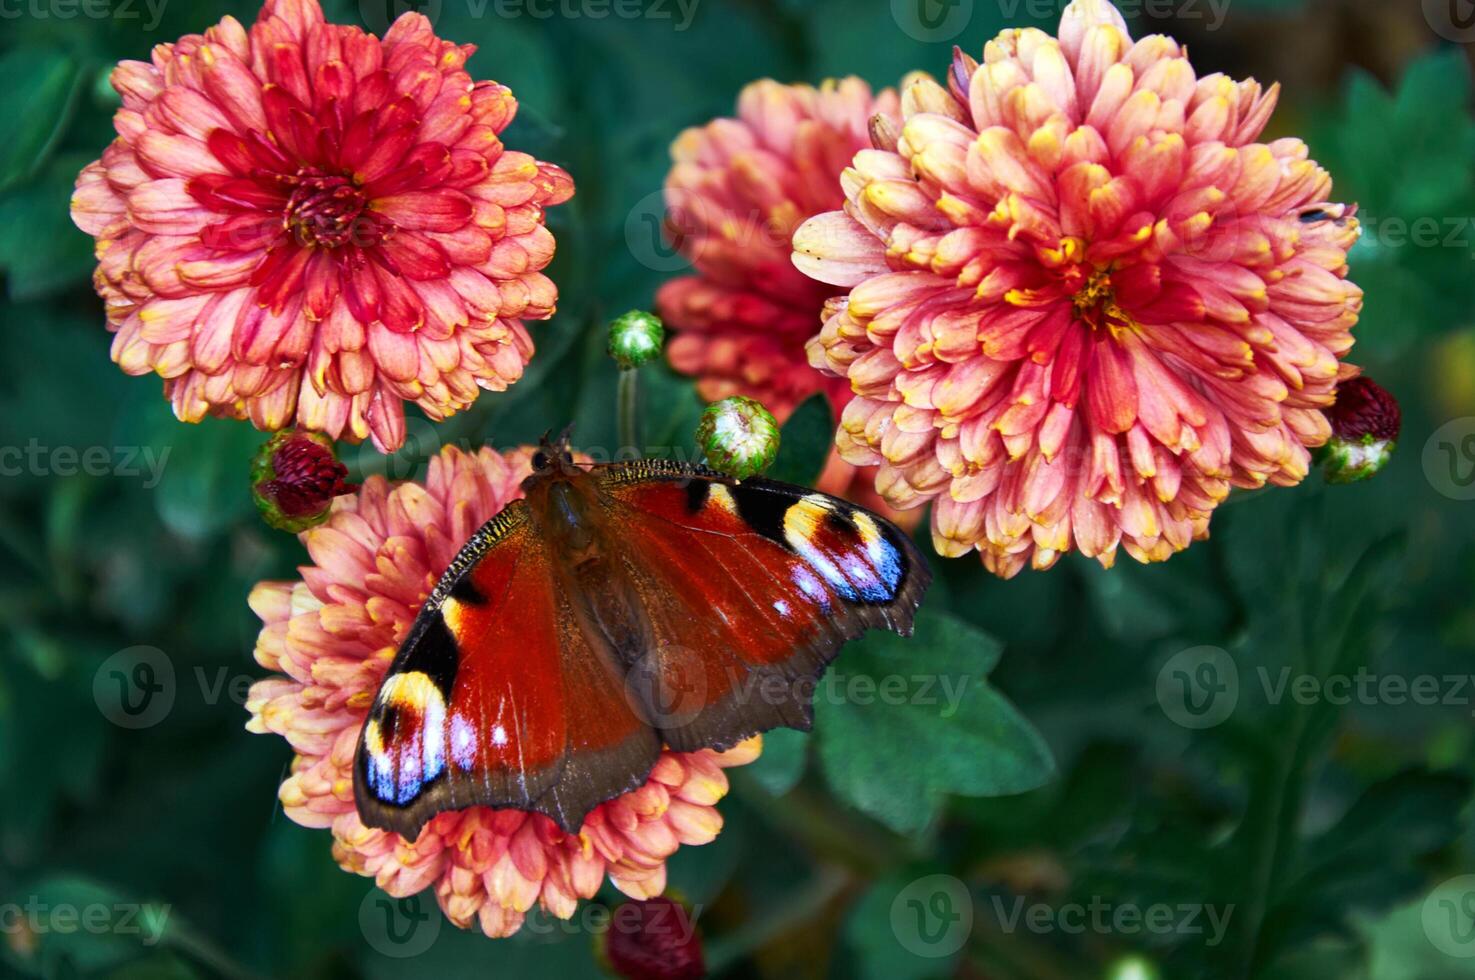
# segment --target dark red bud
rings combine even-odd
[[[627,902],[614,911],[603,945],[604,958],[615,973],[626,980],[697,980],[707,974],[700,937],[696,933],[694,920],[685,907],[672,899],[661,896],[647,900]]]
[[[1374,441],[1395,441],[1401,429],[1401,409],[1393,395],[1366,376],[1358,376],[1338,385],[1335,404],[1325,412],[1335,438],[1349,442],[1358,442],[1370,437]]]
[[[357,486],[345,482],[349,469],[335,457],[332,439],[319,433],[296,430],[288,430],[274,434],[257,454],[252,467],[253,498],[264,519],[274,528],[297,533],[326,519],[333,499],[337,496],[355,491]]]

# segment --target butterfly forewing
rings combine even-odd
[[[433,814],[479,804],[545,813],[566,829],[575,830],[595,804],[639,786],[659,755],[660,741],[623,696],[623,671],[588,640],[549,566],[545,543],[533,533],[518,502],[493,520],[466,546],[423,607],[384,680],[361,733],[356,762],[355,787],[358,811],[366,824],[396,831],[412,839]]]
[[[638,665],[657,677],[646,713],[672,748],[727,747],[755,733],[781,726],[808,729],[814,683],[843,643],[870,628],[890,628],[906,634],[929,579],[927,567],[903,533],[889,523],[842,500],[794,486],[757,479],[736,483],[701,470],[655,460],[606,468],[601,474],[617,521],[642,528],[639,534],[622,537],[626,563],[643,588],[654,641]]]

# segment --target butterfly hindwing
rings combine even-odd
[[[576,829],[589,808],[640,785],[658,757],[661,742],[624,697],[623,670],[591,643],[548,565],[546,546],[530,529],[523,504],[514,502],[467,544],[424,605],[385,677],[360,735],[354,786],[359,811],[366,824],[396,831],[413,840],[434,813],[480,804],[545,813],[566,829]]]

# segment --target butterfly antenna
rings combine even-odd
[[[554,447],[563,450],[568,450],[570,446],[570,440],[572,432],[574,428],[574,423],[570,422],[560,434]]]

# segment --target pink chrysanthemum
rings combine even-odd
[[[747,85],[739,95],[736,118],[721,118],[682,133],[670,149],[674,164],[665,184],[671,238],[698,273],[669,280],[657,293],[656,308],[675,334],[668,347],[668,359],[677,370],[697,378],[700,395],[711,403],[738,394],[760,400],[781,423],[809,396],[824,391],[838,415],[851,396],[848,386],[811,368],[804,349],[834,288],[802,275],[789,260],[792,233],[808,218],[843,205],[839,177],[857,151],[870,145],[871,120],[879,114],[890,129],[899,125],[899,99],[892,89],[876,94],[859,78],[852,77],[815,87],[762,80]],[[834,455],[822,475],[822,490],[874,499],[873,473],[860,473]]]
[[[449,446],[431,461],[426,482],[391,486],[381,477],[370,478],[356,496],[339,497],[328,522],[300,536],[312,559],[297,582],[262,582],[249,601],[264,623],[254,655],[265,668],[286,674],[254,684],[248,702],[250,731],[282,734],[297,754],[279,795],[288,817],[305,826],[332,828],[335,857],[346,870],[373,877],[380,888],[398,897],[433,887],[445,915],[462,928],[475,921],[488,936],[515,933],[534,904],[563,919],[571,916],[579,899],[593,897],[606,876],[623,893],[644,900],[665,888],[665,860],[680,846],[708,843],[723,825],[714,804],[728,791],[723,768],[751,762],[762,748],[758,736],[727,752],[663,753],[645,786],[596,807],[576,835],[565,834],[545,815],[480,807],[436,815],[412,843],[396,833],[364,827],[354,806],[352,762],[361,725],[385,671],[426,596],[460,547],[480,525],[521,494],[520,481],[530,473],[530,449],[503,456],[487,448],[473,456]]]
[[[122,62],[111,78],[124,103],[114,118],[119,138],[79,176],[71,213],[77,225],[97,239],[96,289],[106,301],[113,359],[129,374],[157,373],[179,419],[196,422],[208,413],[247,418],[266,431],[292,424],[393,449],[404,441],[404,400],[438,419],[471,405],[481,388],[500,391],[519,378],[534,348],[521,320],[548,318],[557,302],[555,285],[541,273],[555,251],[543,210],[570,197],[573,182],[557,167],[505,149],[498,137],[517,111],[510,89],[493,82],[473,83],[463,67],[475,48],[437,39],[424,15],[406,13],[381,40],[354,27],[326,24],[317,0],[268,0],[250,32],[231,16],[205,32],[154,48],[152,63]]]
[[[847,379],[858,396],[847,407],[837,439],[843,455],[856,464],[879,463],[878,490],[900,508],[933,501],[933,538],[940,553],[954,557],[976,547],[991,570],[1008,577],[1028,564],[1042,569],[1073,548],[1110,566],[1120,545],[1140,561],[1162,560],[1207,534],[1210,515],[1232,486],[1295,485],[1309,470],[1308,448],[1325,442],[1335,383],[1357,371],[1338,361],[1351,348],[1362,292],[1346,280],[1346,251],[1359,235],[1353,208],[1327,203],[1332,183],[1296,138],[1258,143],[1279,91],[1217,75],[1197,78],[1180,45],[1164,36],[1130,40],[1119,12],[1104,0],[1075,0],[1065,11],[1058,40],[1036,29],[1007,31],[986,47],[982,66],[959,53],[947,90],[929,80],[915,82],[902,94],[904,124],[896,141],[859,152],[844,176],[846,209],[812,219],[794,236],[795,263],[809,275],[852,290],[833,302],[821,334],[810,344],[811,363]]]

